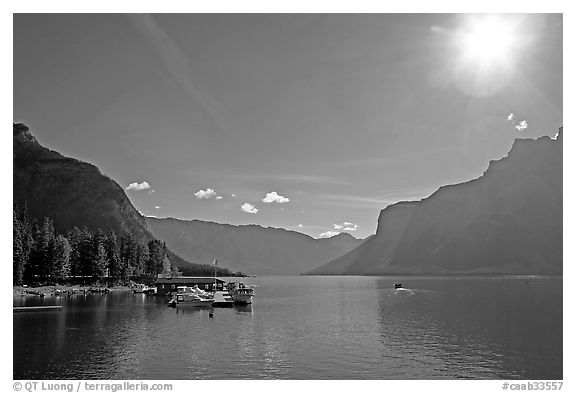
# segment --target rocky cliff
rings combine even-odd
[[[58,231],[64,231],[75,226],[93,229],[99,228],[106,230],[110,228],[120,233],[130,233],[141,239],[151,240],[152,236],[147,230],[145,220],[133,206],[122,189],[115,181],[103,175],[96,166],[65,156],[41,146],[30,132],[27,126],[20,124],[13,124],[13,185],[14,200],[21,205],[27,204],[29,214],[34,217],[49,216],[53,218],[55,227]]]
[[[364,242],[361,246],[309,273],[314,274],[543,274],[562,275],[562,140],[561,129],[556,139],[542,137],[536,140],[517,139],[507,157],[490,163],[488,168],[480,178],[456,185],[445,186],[421,201],[403,202],[388,206],[379,214],[377,234]]]
[[[141,242],[147,242],[154,238],[148,229],[144,217],[135,209],[122,188],[115,181],[103,175],[95,165],[64,156],[39,144],[26,125],[19,123],[13,125],[13,200],[20,206],[27,205],[28,215],[41,221],[45,217],[51,217],[58,232],[64,232],[74,227],[86,227],[92,230],[99,228],[105,231],[112,229],[121,235],[132,234]],[[186,261],[169,250],[170,259],[186,274],[194,274],[200,267]]]

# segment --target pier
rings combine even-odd
[[[60,311],[62,310],[62,306],[58,305],[55,305],[51,306],[39,306],[17,307],[13,307],[13,312],[16,313],[27,312],[48,311]]]

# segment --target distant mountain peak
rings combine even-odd
[[[35,137],[34,137],[30,131],[29,127],[23,123],[13,123],[13,137],[22,142],[33,142],[31,143],[39,144]]]
[[[443,186],[429,196],[419,201],[403,201],[388,206],[380,212],[376,234],[348,253],[312,271],[311,274],[552,274],[562,274],[562,224],[563,220],[562,209],[562,126],[555,137],[546,136],[535,139],[516,139],[507,156],[490,162],[486,171],[478,178],[457,184]]]

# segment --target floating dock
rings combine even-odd
[[[56,305],[52,305],[54,306],[40,306],[18,307],[13,307],[13,311],[14,313],[27,312],[48,311],[60,311],[62,310],[62,306]]]

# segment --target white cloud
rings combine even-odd
[[[526,120],[523,120],[519,122],[515,125],[515,128],[519,131],[523,131],[528,128],[528,124]]]
[[[511,122],[513,124],[517,131],[523,131],[528,128],[528,124],[526,120],[516,121],[516,116],[513,112],[509,113],[507,117],[507,121]]]
[[[359,227],[358,225],[347,221],[341,224],[333,224],[334,229],[338,230],[347,231],[356,231]]]
[[[207,190],[200,190],[195,193],[194,194],[197,199],[201,199],[203,198],[208,199],[214,196],[216,196],[216,193],[213,189],[209,188],[205,189]]]
[[[149,189],[150,189],[150,186],[148,182],[144,181],[141,183],[139,183],[135,182],[128,185],[125,189],[129,191],[131,190],[138,191]]]
[[[290,202],[290,199],[286,197],[279,195],[278,195],[276,191],[272,191],[272,192],[266,194],[266,197],[261,200],[265,203],[274,203],[272,202],[281,203],[285,203]]]
[[[216,200],[220,200],[224,198],[221,196],[216,196],[215,198]]]
[[[245,213],[255,214],[260,210],[253,205],[249,203],[244,203],[241,207],[242,211],[247,212]]]
[[[319,235],[319,238],[329,238],[337,235],[341,233],[340,232],[328,230],[329,231],[324,232]]]

